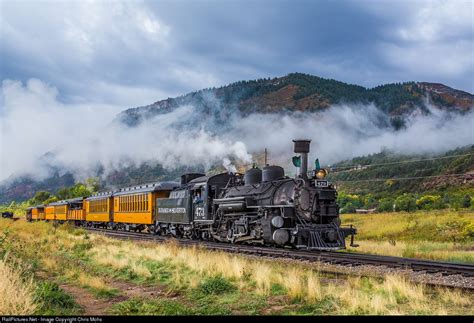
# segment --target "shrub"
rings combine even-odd
[[[395,199],[389,198],[381,198],[383,199],[379,200],[379,205],[377,209],[380,212],[393,212],[394,200]]]
[[[150,299],[138,298],[132,298],[128,300],[114,305],[109,309],[109,314],[124,315],[188,315],[193,314],[191,309],[188,308],[184,305],[176,301],[172,300],[158,299],[154,298]]]
[[[356,209],[355,205],[351,202],[350,202],[346,204],[340,209],[340,213],[344,213],[342,214],[349,213],[355,213]]]
[[[416,210],[416,202],[415,198],[411,195],[406,193],[396,198],[395,203],[395,210],[397,211],[401,211],[412,212]]]
[[[200,284],[199,288],[203,293],[208,294],[220,294],[228,292],[233,290],[234,288],[233,284],[231,283],[226,279],[220,276],[216,276],[218,277],[212,277],[205,280]]]
[[[462,207],[467,208],[471,207],[471,196],[468,194],[466,194],[463,198],[462,203]]]
[[[423,196],[417,200],[416,201],[416,206],[420,209],[426,210],[430,210],[434,209],[440,199],[441,199],[440,196],[426,195],[424,196]]]
[[[362,198],[360,196],[351,194],[347,194],[343,192],[342,192],[338,194],[337,204],[338,203],[341,209],[341,213],[354,213],[356,209],[357,208],[361,208],[364,206],[364,202]]]
[[[470,240],[474,239],[474,223],[470,223],[465,226],[462,232],[462,236],[467,239]]]
[[[62,289],[56,283],[48,281],[43,282],[39,283],[35,293],[35,297],[38,302],[42,304],[41,308],[39,310],[39,314],[44,315],[51,315],[59,311],[65,314],[70,314],[74,313],[74,310],[77,310],[78,306],[73,297],[67,293]]]
[[[453,220],[442,224],[438,224],[436,227],[437,233],[440,237],[443,237],[446,241],[459,242],[464,240],[469,237],[472,233],[472,228],[469,227],[467,223],[462,221]]]
[[[367,208],[373,208],[378,206],[378,201],[374,198],[373,194],[370,194],[370,193],[366,195],[363,200],[364,200],[364,207]]]

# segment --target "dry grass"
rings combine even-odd
[[[171,279],[175,287],[183,289],[196,287],[202,278],[212,276],[222,276],[237,282],[237,288],[249,290],[249,286],[253,286],[253,292],[265,296],[270,295],[272,286],[276,284],[283,287],[289,300],[316,304],[324,300],[331,299],[337,309],[337,313],[346,314],[415,314],[419,313],[444,315],[449,312],[449,304],[455,304],[466,307],[471,305],[470,299],[461,292],[444,293],[441,301],[427,293],[424,285],[411,283],[405,276],[389,275],[382,281],[372,278],[350,277],[338,284],[321,282],[321,274],[316,271],[293,264],[285,264],[273,261],[266,261],[218,252],[213,252],[194,247],[190,248],[180,247],[172,243],[158,245],[143,243],[140,250],[135,251],[135,246],[127,241],[111,246],[103,243],[93,249],[95,260],[102,262],[118,268],[139,266],[144,260],[160,261],[174,266]],[[147,278],[150,272],[146,271],[142,275]]]
[[[455,290],[444,288],[438,288],[438,293],[443,301],[446,303],[451,304],[463,306],[473,306],[472,302],[473,302],[472,298],[467,296],[459,291],[460,290]]]
[[[57,262],[56,259],[47,257],[45,257],[42,259],[43,265],[43,269],[44,269],[49,272],[55,272],[57,271],[59,267]]]
[[[465,228],[474,224],[474,213],[464,213],[442,210],[444,211],[421,211],[414,213],[399,212],[393,213],[367,214],[350,214],[342,215],[343,223],[352,223],[357,227],[358,231],[356,238],[359,247],[355,248],[348,247],[349,251],[395,256],[470,263],[474,263],[474,254],[472,250],[473,238],[469,236]]]
[[[84,273],[81,272],[76,280],[80,283],[79,284],[86,287],[90,287],[99,290],[108,290],[109,288],[106,283],[105,283],[103,278],[96,276],[92,276],[88,274]]]
[[[273,274],[272,269],[269,265],[265,264],[260,265],[262,266],[257,266],[255,267],[253,273],[252,271],[252,276],[254,280],[256,283],[256,290],[258,294],[263,295],[268,295],[270,291],[271,287],[271,280],[270,278],[272,274]]]
[[[150,271],[147,267],[143,265],[138,262],[134,261],[135,262],[131,262],[131,269],[136,275],[141,277],[148,278],[152,277],[152,273]]]
[[[307,285],[305,281],[305,277],[309,271],[305,271],[300,268],[291,268],[288,273],[284,276],[279,276],[280,280],[280,284],[287,290],[287,295],[293,300],[299,300],[307,296]]]
[[[122,258],[117,257],[112,255],[106,255],[102,258],[96,260],[98,264],[103,265],[110,266],[119,269],[125,268],[130,265],[128,259]]]
[[[339,294],[332,295],[340,298],[342,306],[341,310],[354,314],[389,314],[393,315],[412,314],[422,314],[445,315],[448,313],[446,305],[435,302],[425,291],[425,287],[421,284],[410,283],[405,277],[397,275],[389,275],[381,282],[371,279],[362,279],[359,277],[352,277],[347,280],[348,285],[339,289]]]
[[[472,300],[466,292],[440,289],[433,290],[422,285],[412,283],[402,276],[388,276],[384,279],[352,277],[329,281],[318,271],[295,263],[266,260],[219,252],[215,252],[195,247],[182,247],[172,243],[157,244],[146,242],[137,243],[128,241],[119,241],[91,233],[86,239],[94,246],[84,252],[90,263],[98,267],[106,266],[118,271],[124,269],[149,282],[157,281],[160,274],[159,270],[166,270],[169,275],[167,282],[171,289],[177,289],[184,293],[197,288],[208,277],[220,276],[232,282],[236,292],[243,296],[250,294],[258,294],[262,297],[284,296],[285,301],[297,306],[306,304],[317,307],[322,306],[332,314],[456,314],[458,310],[465,314],[473,314]],[[55,251],[59,249],[69,253],[76,246],[85,242],[86,237],[66,230],[51,230],[50,226],[37,223],[24,225],[20,223],[9,224],[13,230],[19,231],[25,229],[20,237],[36,248],[30,256],[41,254],[43,267],[76,282],[81,285],[97,289],[103,289],[107,287],[101,277],[92,276],[66,262],[68,258]],[[0,220],[0,229],[7,223]]]
[[[412,301],[416,302],[425,300],[426,296],[424,290],[424,286],[421,284],[414,284],[409,282],[407,278],[399,275],[387,275],[383,283],[381,290],[387,293],[388,295],[393,296],[399,301]]]
[[[186,273],[181,269],[183,268],[175,268],[172,273],[171,280],[171,281],[175,289],[181,290],[189,288],[197,288],[199,285],[201,281],[201,277],[199,277],[194,275],[190,275]]]
[[[310,303],[316,302],[322,300],[323,298],[323,294],[322,290],[319,276],[315,274],[309,274],[307,278],[307,284],[306,301]]]
[[[0,315],[33,315],[37,307],[34,297],[34,288],[35,288],[32,277],[27,277],[29,278],[22,277],[22,273],[19,269],[17,263],[12,262],[8,263],[5,259],[0,259]]]
[[[460,245],[452,243],[442,242],[420,241],[414,242],[395,241],[397,242],[365,240],[358,240],[357,243],[359,246],[355,248],[348,246],[347,250],[357,252],[383,255],[401,257],[416,258],[469,263],[474,263],[474,254],[468,245]]]
[[[341,215],[343,223],[353,223],[358,229],[358,235],[361,240],[375,240],[394,239],[407,241],[412,240],[422,240],[442,242],[451,242],[450,237],[444,234],[444,230],[437,230],[447,224],[452,223],[464,224],[467,223],[474,223],[474,213],[463,213],[454,211],[442,210],[435,210],[431,211],[420,211],[413,213],[401,212],[366,214],[347,214]],[[453,232],[462,235],[462,232]]]

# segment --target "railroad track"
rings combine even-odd
[[[421,271],[432,274],[439,273],[444,276],[451,275],[461,275],[465,277],[474,277],[474,265],[470,264],[454,263],[423,260],[417,259],[356,253],[324,251],[312,251],[244,245],[235,245],[204,241],[196,241],[184,239],[173,239],[173,240],[182,245],[192,246],[195,245],[211,250],[221,251],[276,258],[301,260],[313,262],[322,262],[334,264],[353,266],[367,265],[382,266],[393,268],[410,269],[414,271]],[[121,239],[162,242],[171,240],[170,238],[142,233],[119,231],[114,231],[105,229],[87,228],[88,231],[102,233],[108,236]]]

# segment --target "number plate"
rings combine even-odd
[[[328,181],[324,180],[317,180],[315,184],[316,187],[328,187],[329,183],[328,185]]]
[[[205,215],[204,212],[204,208],[202,207],[196,207],[195,210],[195,219],[203,220]]]

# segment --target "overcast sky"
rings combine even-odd
[[[1,29],[0,38],[1,80],[26,81],[34,77],[57,89],[60,102],[79,104],[103,104],[126,108],[150,103],[203,88],[224,85],[233,81],[280,76],[293,72],[302,72],[370,87],[389,82],[414,81],[439,82],[458,89],[474,93],[473,1],[242,1],[44,1],[0,0]]]

